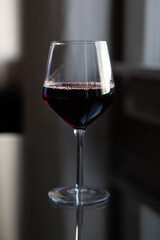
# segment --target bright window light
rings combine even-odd
[[[160,30],[159,26],[160,22],[160,1],[158,0],[145,0],[145,17],[144,36],[144,62],[147,64],[153,64],[158,63],[159,66],[160,58]]]
[[[0,61],[3,62],[14,60],[15,60],[19,57],[20,53],[20,11],[19,0],[0,0]]]

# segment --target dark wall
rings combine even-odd
[[[112,25],[113,71],[116,84],[116,97],[113,105],[112,126],[111,139],[112,137],[112,155],[111,164],[113,172],[137,185],[137,186],[146,191],[154,192],[155,195],[159,195],[160,179],[159,173],[160,171],[160,145],[160,100],[159,96],[160,90],[160,70],[156,67],[154,67],[154,62],[149,65],[145,65],[141,59],[143,50],[142,48],[143,36],[143,31],[140,32],[141,36],[135,36],[135,43],[134,42],[126,44],[127,34],[126,10],[130,1],[123,1],[119,2],[113,1],[113,9],[115,9],[112,13]],[[132,10],[138,18],[138,13],[145,6],[143,0],[135,3],[136,8]],[[132,25],[132,33],[137,32],[140,27],[144,26],[144,8],[141,15],[142,20],[138,25]],[[128,46],[132,46],[133,43],[136,51],[133,58],[133,49],[129,50]],[[138,50],[141,45],[141,51]],[[136,61],[135,57],[136,55],[138,60]]]

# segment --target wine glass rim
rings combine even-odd
[[[52,44],[58,45],[73,44],[88,44],[103,43],[108,43],[104,40],[71,40],[57,41],[56,42],[55,40],[50,43]]]

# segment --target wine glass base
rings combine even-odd
[[[86,187],[80,188],[82,189],[63,187],[59,187],[61,188],[55,188],[48,193],[49,198],[53,203],[57,204],[70,205],[75,206],[82,205],[84,206],[89,205],[93,205],[107,202],[109,198],[110,194],[105,190],[101,188]]]

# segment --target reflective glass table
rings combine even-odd
[[[103,171],[97,171],[97,176],[93,178],[91,171],[89,164],[85,174],[91,181],[101,183],[108,189],[111,195],[109,200],[106,204],[89,207],[68,207],[53,205],[49,200],[47,194],[52,187],[57,186],[65,182],[67,184],[74,181],[74,175],[71,174],[76,171],[69,171],[64,163],[63,156],[59,156],[58,144],[54,141],[54,148],[52,138],[43,139],[30,137],[14,134],[0,134],[0,240],[26,240],[30,239],[47,240],[69,240],[73,239],[78,240],[84,240],[88,239],[97,240],[115,240],[119,239],[124,240],[160,240],[160,199],[158,195],[151,194],[133,182],[131,182],[109,170],[105,170],[107,163],[102,164]]]

